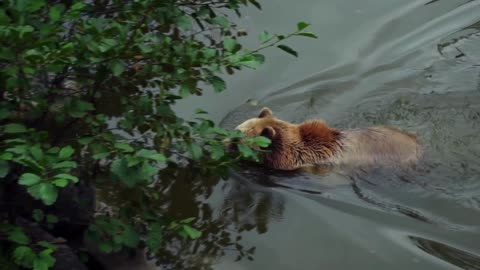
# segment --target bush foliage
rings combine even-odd
[[[30,196],[49,206],[54,206],[61,191],[86,183],[90,185],[115,185],[137,194],[118,211],[107,214],[97,214],[89,226],[88,236],[96,242],[102,252],[112,252],[127,248],[145,247],[153,253],[162,247],[164,234],[172,232],[194,240],[202,234],[194,228],[194,217],[177,221],[168,218],[161,210],[151,206],[161,195],[156,184],[162,172],[171,169],[180,170],[189,164],[201,171],[213,171],[214,175],[224,176],[228,168],[242,159],[258,159],[254,146],[266,147],[270,142],[264,137],[246,138],[240,133],[217,128],[199,108],[196,118],[190,120],[179,118],[172,108],[176,101],[211,90],[219,93],[227,88],[221,74],[232,74],[243,68],[256,68],[264,62],[261,50],[274,46],[296,57],[296,51],[281,42],[292,36],[316,37],[312,33],[303,31],[309,24],[298,23],[297,30],[288,35],[276,35],[262,31],[257,49],[244,49],[240,43],[240,37],[248,34],[237,29],[230,18],[236,14],[240,17],[240,8],[247,5],[260,6],[255,0],[136,0],[132,1],[118,0],[99,1],[7,0],[0,3],[0,196],[8,185],[21,185]],[[12,243],[12,255],[17,265],[37,269],[47,269],[55,265],[55,246],[45,241],[32,242],[27,233],[16,225],[16,214],[2,208],[1,239]],[[60,219],[39,209],[26,209],[32,213],[27,218],[49,229]],[[243,138],[237,153],[228,153],[223,140],[227,139]]]

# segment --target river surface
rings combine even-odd
[[[202,242],[188,251],[197,253],[188,268],[195,269],[207,264],[216,270],[359,269],[369,270],[376,269],[480,269],[480,1],[454,0],[421,1],[405,0],[305,0],[297,1],[263,1],[263,11],[247,10],[239,24],[251,34],[244,43],[254,47],[259,32],[266,29],[272,32],[284,33],[294,29],[298,20],[312,23],[310,30],[319,35],[318,39],[297,38],[287,43],[300,52],[298,59],[274,49],[266,51],[267,61],[260,70],[243,72],[228,78],[228,90],[220,95],[213,94],[184,101],[177,107],[184,116],[190,115],[196,107],[203,107],[221,126],[231,128],[248,118],[256,116],[263,106],[269,106],[279,118],[297,123],[310,118],[323,118],[333,127],[344,129],[386,124],[408,130],[416,134],[426,149],[426,160],[411,170],[398,172],[380,171],[372,173],[347,175],[336,171],[313,173],[282,173],[247,167],[233,172],[228,180],[215,182],[203,201],[203,209],[192,213],[223,221],[222,230],[235,239],[235,244],[226,244],[221,252],[210,252],[212,242]]]

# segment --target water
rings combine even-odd
[[[312,23],[312,31],[320,35],[318,40],[297,39],[288,43],[300,52],[300,58],[296,59],[277,51],[267,51],[267,64],[257,72],[244,72],[229,80],[229,90],[220,96],[210,95],[185,101],[178,108],[186,117],[197,107],[205,107],[222,126],[231,127],[257,114],[262,106],[269,106],[279,118],[294,122],[323,117],[331,126],[339,128],[363,127],[380,124],[392,125],[415,132],[426,149],[426,159],[420,166],[408,171],[377,171],[373,173],[346,174],[339,171],[282,173],[249,166],[232,174],[228,181],[209,181],[207,195],[202,197],[202,207],[192,208],[193,201],[178,204],[177,208],[202,217],[198,225],[206,229],[203,240],[183,250],[183,260],[189,260],[188,269],[201,269],[203,264],[216,269],[278,269],[480,269],[480,1],[440,0],[435,1],[375,0],[311,0],[293,1],[264,1],[264,12],[249,10],[240,22],[253,35],[245,42],[253,46],[256,34],[264,29],[283,33],[301,19]],[[216,248],[213,239],[221,235],[224,245]],[[179,189],[176,194],[181,196],[183,191]]]

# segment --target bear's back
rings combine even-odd
[[[382,126],[368,128],[347,130],[342,132],[343,137],[342,149],[341,153],[338,157],[337,163],[355,165],[369,164],[373,165],[378,164],[397,165],[417,162],[422,152],[422,150],[415,136],[395,128]]]

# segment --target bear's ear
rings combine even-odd
[[[259,118],[264,118],[273,116],[273,112],[267,107],[264,107],[261,111],[258,117]]]
[[[268,126],[264,128],[263,129],[260,135],[264,137],[269,138],[271,140],[275,137],[276,133],[276,132],[273,127],[269,126]]]

